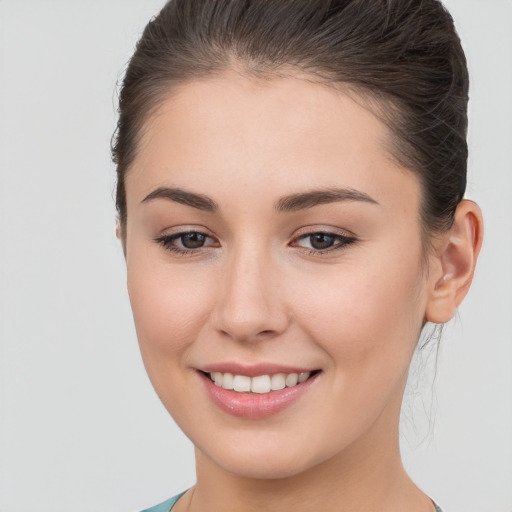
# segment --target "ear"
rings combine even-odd
[[[436,269],[432,274],[425,316],[427,321],[440,324],[447,322],[453,318],[458,307],[469,290],[473,277],[476,263],[483,239],[483,220],[481,211],[477,204],[468,200],[463,200],[457,207],[453,224],[449,231],[443,234],[436,243],[435,264],[431,267]]]
[[[116,237],[121,241],[123,252],[126,259],[126,236],[123,228],[119,219],[118,218],[116,225],[116,229],[115,234],[116,232]]]

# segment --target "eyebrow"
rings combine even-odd
[[[178,188],[159,187],[143,199],[142,202],[146,202],[151,200],[163,198],[204,211],[211,212],[216,212],[219,208],[217,203],[210,198],[204,195],[191,192]]]
[[[378,202],[364,192],[349,188],[326,188],[289,195],[281,198],[274,204],[274,209],[280,212],[293,212],[311,208],[319,205],[345,201],[353,201],[374,204],[378,204]],[[184,190],[180,188],[159,187],[152,192],[141,201],[145,202],[156,199],[166,199],[201,210],[213,213],[219,210],[218,204],[212,199],[205,195]]]
[[[379,203],[364,192],[349,188],[327,188],[290,195],[279,199],[275,205],[275,209],[280,212],[292,212],[310,208],[318,205],[344,201],[354,201],[375,204]]]

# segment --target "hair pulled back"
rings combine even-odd
[[[393,134],[389,151],[398,163],[418,174],[422,187],[421,218],[425,233],[446,230],[451,226],[456,208],[463,197],[466,185],[468,75],[465,57],[451,17],[438,0],[170,0],[146,27],[126,70],[119,97],[119,119],[112,147],[113,160],[117,166],[117,187],[116,204],[122,233],[127,222],[125,176],[134,160],[145,122],[178,85],[235,69],[255,78],[269,79],[301,73],[321,83],[345,87],[368,99]]]

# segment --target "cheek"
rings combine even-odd
[[[210,307],[213,297],[205,275],[201,272],[186,272],[178,266],[172,266],[156,262],[140,251],[130,254],[128,261],[128,290],[141,352],[149,375],[152,380],[156,371],[164,372],[185,363],[184,354],[210,314]]]
[[[374,381],[380,378],[394,378],[401,368],[406,371],[421,329],[424,312],[424,302],[422,294],[421,254],[419,250],[407,258],[397,259],[395,254],[386,255],[385,251],[376,252],[380,255],[379,261],[359,259],[331,270],[329,275],[306,284],[308,292],[301,304],[297,318],[302,320],[302,328],[330,355],[332,364],[344,370],[338,376],[344,379],[348,374],[356,376],[351,382],[360,382],[364,377]]]
[[[209,316],[209,289],[202,273],[189,273],[154,262],[144,254],[137,255],[133,254],[128,264],[128,290],[134,318],[141,355],[149,378],[159,398],[176,421],[185,422],[182,417],[189,407],[187,400],[193,373],[187,364],[187,355],[202,326]]]

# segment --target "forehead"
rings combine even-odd
[[[141,199],[159,185],[224,189],[226,185],[237,181],[240,191],[285,190],[292,193],[305,188],[339,186],[360,189],[371,195],[381,196],[392,193],[414,191],[413,198],[418,195],[418,184],[413,173],[398,166],[385,148],[389,137],[388,127],[357,99],[331,87],[297,78],[284,78],[267,81],[250,79],[236,75],[187,83],[174,90],[147,122],[134,164],[127,177],[127,193]]]

